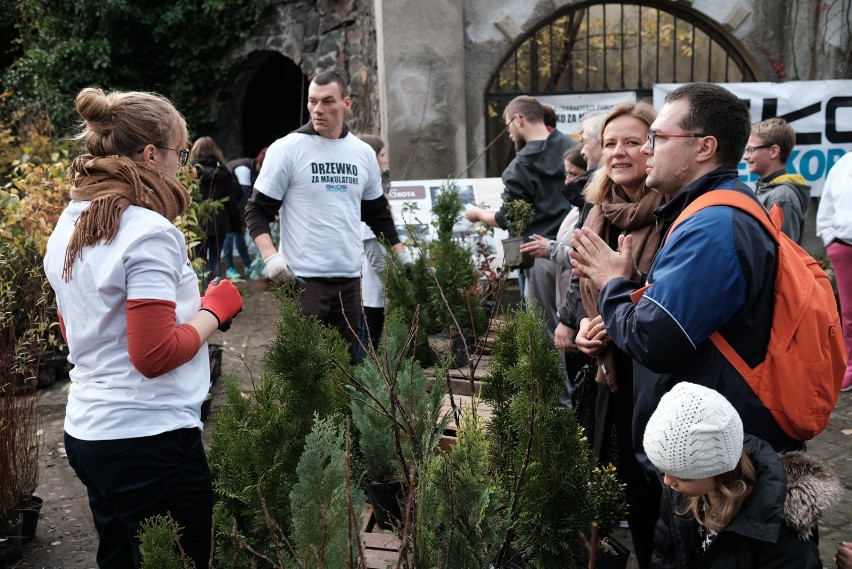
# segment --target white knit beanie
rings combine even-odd
[[[644,435],[644,449],[651,462],[662,472],[681,479],[697,479],[706,478],[734,470],[741,456],[743,445],[743,425],[738,413],[726,398],[714,390],[693,383],[681,382],[662,397],[660,403],[648,422]]]

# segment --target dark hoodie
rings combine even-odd
[[[205,224],[204,231],[210,237],[222,237],[229,232],[239,231],[242,226],[242,213],[240,207],[242,196],[242,191],[237,180],[230,170],[223,164],[219,164],[215,158],[203,157],[193,161],[199,176],[200,193],[204,201],[219,201],[227,198],[222,207],[213,212]]]
[[[564,173],[563,156],[566,150],[575,144],[569,137],[555,129],[545,140],[529,140],[503,172],[502,179],[505,187],[502,198],[504,203],[517,199],[521,199],[532,204],[534,211],[533,220],[523,233],[524,237],[535,233],[554,240],[562,221],[571,208],[571,204],[563,197]],[[502,207],[496,213],[495,217],[498,224],[504,230],[507,226],[505,212]]]
[[[784,220],[782,231],[798,244],[800,245],[804,230],[805,216],[810,200],[810,186],[805,184],[804,178],[797,174],[789,174],[783,169],[768,176],[765,181],[758,181],[755,190],[756,196],[767,209],[771,209],[773,205],[778,204],[782,209]]]

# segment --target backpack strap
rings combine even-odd
[[[765,208],[755,200],[739,192],[732,190],[714,190],[704,194],[689,204],[673,223],[665,238],[664,244],[676,227],[690,216],[707,207],[720,206],[734,207],[747,213],[759,222],[774,240],[776,244],[780,244],[780,228],[783,223],[783,213],[779,205],[774,205],[771,212],[767,212]],[[710,335],[710,339],[716,347],[741,376],[746,377],[751,373],[752,369],[718,331]]]
[[[664,240],[665,243],[676,227],[686,219],[704,208],[716,206],[725,206],[737,208],[747,213],[757,220],[777,243],[780,243],[780,228],[783,224],[783,212],[777,204],[773,206],[772,211],[767,213],[766,209],[758,202],[739,192],[732,190],[724,190],[720,189],[708,192],[697,198],[684,209],[671,226]]]

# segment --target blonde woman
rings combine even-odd
[[[619,479],[626,484],[626,497],[630,507],[628,520],[640,569],[647,569],[653,547],[653,532],[661,489],[657,481],[648,479],[638,464],[632,443],[633,391],[633,359],[610,343],[599,309],[599,290],[590,279],[580,278],[577,284],[582,305],[576,319],[580,323],[575,340],[578,349],[587,355],[596,357],[598,390],[594,413],[593,450],[601,463],[617,462]],[[587,202],[592,206],[583,225],[592,230],[616,251],[620,235],[632,235],[636,263],[640,270],[647,272],[660,243],[654,212],[664,201],[664,197],[646,186],[646,157],[640,150],[647,140],[647,133],[656,116],[655,109],[645,102],[619,104],[610,110],[601,123],[601,156],[598,169],[583,191]],[[613,429],[615,433],[615,445],[611,444]]]
[[[212,481],[201,438],[200,408],[209,388],[209,362],[206,341],[218,328],[231,320],[243,306],[240,294],[228,280],[212,284],[200,298],[197,277],[189,262],[184,235],[171,223],[190,203],[190,194],[177,180],[177,169],[187,163],[187,128],[183,117],[166,98],[148,92],[105,92],[87,87],[76,96],[76,108],[83,120],[78,138],[88,153],[76,158],[69,169],[73,184],[71,199],[49,240],[43,267],[57,298],[60,324],[73,366],[64,427],[68,461],[86,488],[99,541],[97,563],[100,568],[140,567],[138,532],[143,519],[168,512],[182,529],[181,545],[197,567],[207,567],[211,549]]]

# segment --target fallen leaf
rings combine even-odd
[[[842,429],[841,432],[842,434],[847,436],[852,435],[852,429]]]

